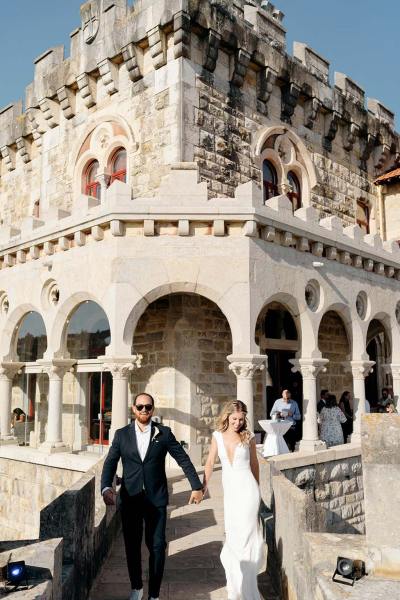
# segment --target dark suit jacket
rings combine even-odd
[[[138,452],[135,428],[134,422],[116,431],[111,448],[104,463],[101,480],[101,490],[112,485],[120,457],[123,467],[122,486],[129,496],[133,496],[145,490],[150,502],[155,506],[159,507],[168,505],[168,493],[165,466],[165,460],[167,452],[175,459],[184,472],[193,490],[202,490],[202,485],[194,467],[188,455],[175,438],[170,428],[159,424],[152,423],[149,447],[143,462]]]
[[[326,403],[321,399],[320,399],[317,404],[317,410],[319,414],[326,405]]]

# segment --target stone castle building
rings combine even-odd
[[[162,422],[170,424],[198,464],[202,461],[223,401],[236,396],[247,403],[255,428],[283,387],[291,387],[303,411],[302,449],[319,448],[315,402],[321,386],[338,394],[348,389],[354,392],[355,423],[353,441],[360,442],[360,425],[366,396],[373,405],[383,385],[393,386],[395,396],[400,395],[400,218],[398,213],[400,146],[393,113],[377,100],[365,99],[364,90],[345,74],[335,73],[332,84],[329,62],[305,44],[295,42],[292,55],[287,51],[282,13],[269,2],[250,0],[139,0],[129,7],[126,0],[90,0],[81,6],[81,25],[71,33],[70,57],[65,58],[63,46],[51,48],[35,60],[33,81],[26,89],[25,99],[0,110],[0,423],[2,444],[23,441],[44,452],[73,451],[107,447],[115,429],[128,423],[130,397],[143,389],[155,395]],[[22,407],[28,420],[11,425],[11,412]]]

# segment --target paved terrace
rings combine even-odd
[[[189,487],[187,480],[175,471],[170,474],[171,491],[169,513],[169,519],[167,524],[168,554],[163,585],[160,595],[160,600],[226,600],[225,580],[219,557],[224,537],[222,488],[220,470],[216,470],[210,483],[210,496],[200,505],[188,505]],[[92,589],[89,600],[125,600],[129,599],[130,587],[122,537],[122,533],[117,539]],[[260,590],[265,600],[280,600],[279,594],[275,590],[268,573],[259,577]],[[144,598],[147,598],[147,568],[144,568],[145,578]],[[143,549],[143,554],[147,563],[147,551]]]

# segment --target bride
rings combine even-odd
[[[259,481],[259,468],[254,435],[248,430],[246,417],[247,407],[242,401],[233,401],[226,406],[220,419],[218,430],[214,432],[204,474],[204,493],[205,493],[218,455],[222,465],[222,477],[224,497],[225,542],[221,554],[221,561],[226,573],[228,600],[261,600],[257,585],[257,576],[265,567],[265,553],[262,533],[258,518],[260,500]]]

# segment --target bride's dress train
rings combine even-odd
[[[226,539],[221,554],[221,561],[225,570],[229,600],[261,600],[257,585],[257,575],[265,569],[266,555],[262,533],[258,517],[260,498],[259,488],[250,468],[250,452],[248,444],[238,444],[235,449],[232,465],[229,460],[221,432],[214,432],[218,448],[218,452],[222,467],[222,478],[224,494],[224,514]]]

